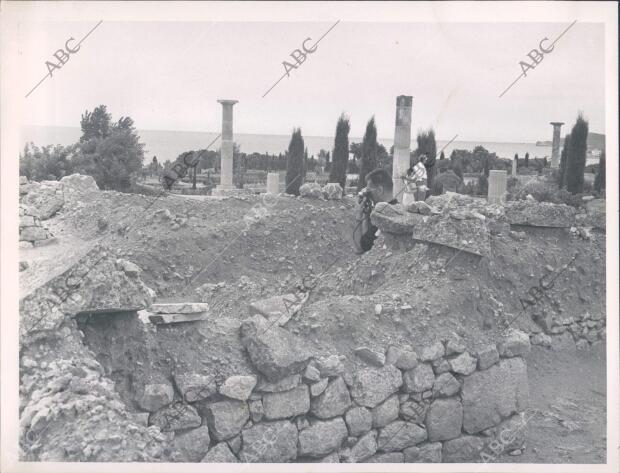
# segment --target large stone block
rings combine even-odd
[[[303,371],[311,356],[302,339],[291,334],[275,324],[269,322],[263,316],[257,315],[244,322],[241,327],[241,342],[246,349],[253,364],[268,380],[274,382],[284,377]]]
[[[305,183],[299,187],[299,192],[302,197],[311,198],[322,198],[323,196],[322,190],[321,186],[317,183]]]
[[[23,241],[32,241],[30,242],[44,240],[48,238],[48,233],[46,229],[42,227],[34,226],[26,227],[20,229],[19,238]]]
[[[345,451],[344,455],[341,456],[346,463],[356,463],[363,462],[375,454],[377,450],[376,435],[375,431],[370,431],[360,438],[352,448]]]
[[[187,302],[178,302],[176,303],[155,303],[150,306],[149,311],[155,314],[185,314],[205,312],[209,311],[209,303]]]
[[[371,410],[373,422],[372,423],[373,428],[379,428],[384,427],[398,418],[400,404],[399,402],[398,395],[393,395],[385,401]]]
[[[475,217],[472,212],[453,213],[450,215],[437,215],[425,216],[422,224],[416,225],[412,230],[413,240],[441,245],[480,256],[491,256],[489,227],[485,221]]]
[[[371,430],[372,426],[372,415],[370,411],[363,407],[355,407],[346,412],[345,419],[351,436],[358,436]]]
[[[311,426],[303,430],[299,434],[299,444],[298,453],[300,456],[321,457],[338,449],[346,438],[348,434],[347,428],[342,418],[338,417],[334,419],[325,421],[318,421]]]
[[[321,189],[326,199],[331,200],[338,200],[342,199],[343,194],[343,190],[339,183],[328,183]]]
[[[174,391],[172,385],[165,383],[161,383],[157,384],[149,384],[145,385],[142,395],[138,399],[137,401],[141,408],[151,412],[155,412],[172,402],[174,397]]]
[[[288,421],[277,421],[275,422],[266,422],[255,425],[248,429],[243,430],[242,435],[243,445],[240,454],[240,458],[242,462],[251,463],[255,462],[268,463],[281,463],[288,462],[295,459],[297,455],[298,437],[298,431],[294,424]]]
[[[369,367],[358,370],[351,375],[347,374],[345,380],[350,389],[351,396],[360,405],[372,408],[382,402],[399,389],[402,384],[402,375],[400,371],[392,365],[386,365],[381,368]]]
[[[433,388],[435,377],[431,364],[421,363],[411,370],[405,372],[403,377],[404,389],[407,392],[412,392],[419,393]]]
[[[245,376],[232,376],[226,379],[219,389],[220,394],[230,398],[239,400],[246,401],[249,397],[257,383],[257,378],[253,375],[249,375]]]
[[[563,204],[556,204],[544,202],[520,201],[513,201],[506,204],[506,217],[511,225],[523,225],[543,227],[568,228],[575,225],[576,208]]]
[[[383,232],[395,234],[411,235],[415,225],[420,225],[424,223],[424,216],[417,214],[413,214],[407,211],[405,207],[399,204],[392,205],[385,202],[378,202],[371,214],[371,223],[379,228]]]
[[[151,415],[150,424],[158,426],[162,431],[172,431],[189,429],[201,426],[202,421],[201,417],[193,406],[178,402],[163,408]]]
[[[484,442],[481,438],[474,436],[468,436],[466,435],[455,439],[444,442],[442,452],[442,461],[445,463],[461,463],[474,462],[480,459],[480,453],[484,447]]]
[[[470,434],[476,433],[498,424],[504,418],[513,413],[519,412],[527,408],[529,401],[529,393],[526,364],[522,358],[505,359],[483,371],[478,371],[465,378],[461,393],[464,414],[463,423],[463,429]]]
[[[233,400],[226,400],[207,404],[205,408],[205,414],[212,436],[219,441],[230,439],[239,433],[249,418],[249,409],[246,403]]]
[[[310,408],[310,397],[307,385],[303,384],[289,391],[263,394],[263,406],[266,419],[271,420],[288,418],[307,413]]]
[[[526,355],[530,350],[531,346],[528,334],[512,328],[504,338],[499,342],[499,354],[503,357],[512,357]]]
[[[207,425],[205,425],[186,431],[176,433],[171,446],[171,459],[176,462],[199,462],[204,458],[208,451],[210,442],[209,430]]]
[[[427,429],[429,441],[433,442],[437,441],[450,440],[456,438],[461,434],[461,430],[463,418],[463,409],[461,403],[458,399],[441,399],[433,401],[428,411],[425,424]]]
[[[60,179],[60,182],[63,186],[64,191],[70,193],[74,192],[79,193],[90,193],[97,192],[100,190],[96,183],[95,179],[91,175],[71,174],[72,175],[65,176]]]
[[[408,447],[413,446],[426,440],[427,438],[427,431],[422,427],[414,423],[397,420],[388,425],[384,428],[380,430],[377,442],[378,450],[384,452],[400,451]]]
[[[343,379],[340,377],[330,381],[323,393],[313,399],[311,403],[311,412],[317,417],[321,419],[327,419],[344,414],[351,404],[349,392]]]
[[[199,373],[193,373],[183,373],[175,374],[174,378],[176,385],[186,402],[194,402],[205,399],[217,393],[216,382],[212,376]]]
[[[220,442],[210,449],[205,456],[201,460],[202,463],[238,463],[239,461],[232,452],[226,442]]]
[[[301,295],[290,293],[282,295],[279,295],[253,302],[249,306],[250,315],[258,314],[264,316],[269,322],[282,326],[288,322],[299,310],[308,298],[308,293]]]

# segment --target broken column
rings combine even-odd
[[[392,175],[393,183],[393,194],[395,198],[402,202],[404,190],[404,184],[401,177],[406,173],[410,166],[411,123],[412,105],[412,96],[401,95],[397,97],[396,106],[395,135],[394,140],[393,163],[393,171]]]
[[[270,194],[278,194],[280,186],[280,174],[277,172],[269,172],[267,175],[266,192]]]
[[[487,199],[489,203],[495,203],[493,204],[503,203],[507,187],[507,172],[503,170],[489,170],[488,189],[488,197]]]
[[[565,123],[561,122],[549,122],[553,127],[552,153],[551,160],[551,168],[559,168],[560,146],[560,128]]]
[[[517,177],[518,162],[518,158],[516,156],[513,158],[512,167],[512,177]]]
[[[224,191],[234,189],[233,182],[233,105],[239,101],[233,100],[217,100],[222,106],[222,122],[221,145],[221,161],[220,182],[215,191]]]

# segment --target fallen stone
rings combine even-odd
[[[220,441],[230,439],[238,434],[249,419],[249,410],[246,403],[234,400],[226,400],[207,404],[205,410],[205,416],[212,435],[216,440]]]
[[[408,447],[413,446],[426,440],[427,436],[426,430],[414,423],[397,420],[388,425],[384,428],[380,430],[377,442],[377,447],[378,451],[387,452],[400,451]]]
[[[459,382],[452,374],[448,373],[443,373],[436,378],[433,387],[433,397],[448,397],[458,393],[461,387]]]
[[[295,459],[297,455],[298,433],[297,429],[294,424],[288,421],[278,421],[274,422],[264,422],[253,426],[242,431],[242,448],[240,454],[241,461],[245,463],[281,463],[288,462]]]
[[[289,294],[279,295],[253,302],[249,306],[249,311],[250,315],[258,314],[264,316],[270,322],[282,326],[286,324],[301,308],[308,298],[308,292],[302,295],[290,293]]]
[[[538,345],[546,347],[551,347],[552,341],[550,336],[543,333],[540,333],[533,335],[530,340],[532,345]]]
[[[19,238],[23,241],[27,241],[32,242],[47,239],[49,235],[47,230],[45,228],[32,226],[33,227],[25,227],[20,229]]]
[[[66,192],[73,192],[90,194],[94,192],[98,192],[100,190],[96,183],[95,179],[89,175],[83,175],[75,173],[61,178],[60,182],[63,186],[63,190]]]
[[[343,415],[351,405],[351,401],[348,389],[343,379],[339,377],[330,382],[322,394],[312,399],[311,404],[311,412],[320,419],[328,419],[337,416]]]
[[[375,455],[365,460],[365,463],[404,463],[404,457],[403,453],[399,452],[391,452],[389,453],[384,453]]]
[[[371,412],[367,409],[363,407],[354,407],[346,412],[345,416],[345,420],[351,436],[358,436],[371,430],[373,420]]]
[[[418,362],[418,358],[416,353],[412,351],[399,348],[395,346],[389,346],[386,356],[386,363],[393,364],[398,368],[405,371],[414,368]]]
[[[244,321],[241,327],[241,342],[246,349],[253,364],[269,381],[274,382],[284,377],[303,371],[311,355],[301,339],[292,335],[277,325],[271,324],[263,317],[255,314],[251,319]]]
[[[428,438],[430,442],[449,440],[459,437],[461,432],[463,417],[463,409],[461,403],[458,399],[438,399],[433,402],[430,407],[427,414],[425,423],[428,434]]]
[[[529,401],[529,393],[526,364],[522,359],[517,357],[505,359],[483,371],[478,371],[465,378],[461,392],[464,413],[463,422],[463,429],[468,433],[473,434],[499,424],[502,419],[507,417],[511,414],[525,410]]]
[[[179,374],[175,374],[174,379],[178,389],[186,402],[195,402],[209,397],[216,394],[217,390],[215,381],[213,377],[208,375],[204,375],[199,373],[183,373]]]
[[[400,404],[397,395],[393,395],[381,404],[373,408],[371,412],[372,416],[372,428],[378,428],[384,427],[398,418]]]
[[[490,256],[491,254],[489,226],[483,221],[476,218],[457,220],[442,214],[440,215],[420,216],[424,221],[423,223],[414,225],[411,232],[413,240],[427,243],[431,243],[452,248],[479,256]]]
[[[403,385],[405,392],[412,392],[419,393],[433,388],[435,380],[435,376],[431,365],[424,363],[418,365],[411,370],[405,372],[403,376]]]
[[[405,206],[406,210],[411,213],[418,213],[424,215],[430,215],[432,210],[432,209],[426,202],[422,201],[415,201]]]
[[[523,332],[512,328],[507,335],[499,342],[499,354],[503,357],[512,357],[521,356],[529,353],[531,346],[529,336]]]
[[[326,199],[331,200],[341,200],[343,195],[343,190],[339,183],[328,183],[322,188],[322,192]]]
[[[199,462],[205,457],[209,449],[210,439],[208,426],[204,425],[184,432],[180,432],[176,433],[170,447],[172,461],[179,462],[190,462],[194,463]]]
[[[165,384],[162,383],[158,384],[148,384],[144,386],[143,395],[137,400],[141,408],[151,412],[155,412],[172,402],[174,397],[174,388],[169,384]]]
[[[383,232],[396,234],[411,235],[415,226],[423,224],[424,216],[407,212],[405,208],[399,204],[392,205],[385,202],[380,202],[376,204],[374,209],[370,216],[372,224],[376,226]]]
[[[310,385],[310,392],[312,397],[314,397],[318,396],[325,391],[326,387],[327,389],[329,379],[327,378],[323,378],[323,379],[317,382]]]
[[[308,387],[305,385],[301,385],[289,391],[273,393],[266,393],[263,397],[263,405],[266,419],[269,420],[283,419],[307,413],[310,408],[310,399]]]
[[[151,415],[150,420],[150,425],[157,425],[162,432],[190,429],[201,426],[202,421],[201,417],[193,406],[179,402],[163,408]]]
[[[439,340],[429,345],[423,347],[420,353],[419,359],[422,361],[434,361],[440,358],[445,355],[445,350],[444,345]]]
[[[301,197],[310,198],[322,198],[323,195],[322,190],[320,185],[316,183],[305,183],[299,187],[299,193]]]
[[[492,366],[500,360],[499,353],[497,349],[495,344],[491,344],[486,346],[477,351],[478,363],[478,369],[484,370]]]
[[[342,458],[347,463],[356,463],[363,462],[375,454],[377,450],[376,435],[374,431],[370,431],[361,437],[357,442]]]
[[[288,391],[298,386],[301,382],[301,376],[298,374],[293,374],[273,383],[263,379],[260,380],[256,388],[257,391],[268,392],[277,392]]]
[[[465,342],[463,340],[459,335],[453,332],[451,333],[446,342],[446,357],[455,354],[459,354],[465,352],[466,348]]]
[[[477,363],[477,359],[466,352],[459,355],[455,358],[450,361],[451,370],[456,373],[464,375],[468,375],[472,373],[476,370]]]
[[[316,360],[316,365],[319,370],[321,377],[329,377],[338,376],[343,374],[345,370],[342,361],[345,357],[340,357],[336,355],[332,355],[327,357],[318,357]]]
[[[361,359],[366,362],[374,366],[381,367],[385,364],[385,356],[381,353],[373,351],[369,348],[365,347],[359,347],[354,349],[354,353]]]
[[[321,377],[320,372],[313,364],[309,364],[306,369],[304,373],[303,378],[308,381],[315,383],[319,381],[320,381]]]
[[[205,463],[238,463],[239,461],[235,455],[232,452],[226,443],[227,442],[220,442],[210,449],[200,462]]]
[[[463,436],[456,439],[450,440],[443,443],[442,454],[442,462],[447,463],[465,463],[479,459],[480,453],[484,447],[484,442],[481,438],[473,436]]]
[[[347,437],[348,433],[345,423],[340,416],[334,419],[325,421],[318,421],[308,428],[305,429],[299,433],[299,441],[298,454],[301,456],[322,457],[329,453],[338,449]]]
[[[239,400],[246,401],[249,397],[257,383],[257,379],[256,376],[251,375],[247,376],[232,376],[226,379],[226,381],[220,386],[219,390],[220,394],[230,398]]]
[[[442,463],[442,442],[437,442],[435,443],[428,443],[417,446],[407,448],[403,450],[404,456],[404,462],[411,463]]]
[[[563,204],[556,204],[545,202],[536,202],[510,201],[505,207],[506,218],[511,225],[523,225],[543,227],[569,228],[575,224],[576,208]]]
[[[58,194],[56,191],[57,186],[41,185],[36,189],[32,189],[28,194],[24,196],[22,202],[26,205],[30,207],[31,214],[42,220],[46,220],[54,216],[64,205],[65,201],[62,193]]]
[[[205,303],[187,302],[181,302],[179,303],[158,303],[150,305],[149,311],[155,314],[186,314],[208,312],[209,310],[209,304]]]
[[[345,375],[345,382],[350,388],[351,395],[358,404],[363,406],[372,408],[385,400],[392,394],[398,391],[403,382],[402,375],[400,371],[392,365],[386,365],[381,368],[370,367],[357,370],[351,375]]]

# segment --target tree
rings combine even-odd
[[[484,177],[488,179],[490,172],[490,165],[488,156],[486,156],[484,160],[483,169],[483,173]]]
[[[443,149],[440,154],[440,158],[438,159],[443,160],[445,159],[445,155]]]
[[[159,168],[159,164],[156,156],[154,156],[152,160],[151,169],[151,175],[155,174],[156,175],[157,175]]]
[[[373,115],[367,123],[365,132],[361,148],[361,159],[359,175],[357,186],[358,191],[365,187],[365,176],[377,167],[377,147],[377,131],[374,117]]]
[[[453,172],[458,176],[461,181],[463,181],[463,170],[462,165],[460,160],[457,160],[454,164],[452,168]]]
[[[299,189],[302,183],[304,150],[304,142],[300,127],[293,130],[287,153],[286,184],[285,192],[294,195],[299,195]]]
[[[566,184],[566,166],[569,144],[571,139],[570,134],[567,134],[564,140],[564,145],[561,154],[558,173],[558,187],[563,188]]]
[[[344,191],[346,183],[346,173],[349,150],[349,141],[348,136],[350,129],[350,124],[349,120],[343,113],[339,118],[337,123],[335,140],[333,154],[333,160],[330,172],[329,181],[339,183]]]
[[[529,152],[526,152],[525,157],[524,164],[527,169],[529,166]]]
[[[605,191],[606,180],[605,169],[606,165],[606,161],[605,152],[603,151],[600,158],[598,167],[594,182],[594,188],[597,192],[601,193]]]
[[[45,180],[58,180],[65,176],[74,172],[75,164],[73,160],[77,149],[76,145],[72,145],[64,147],[60,145],[51,145],[40,148],[31,143],[25,145],[23,152],[20,154],[19,169],[20,175],[26,176],[30,180],[38,181]]]
[[[425,165],[427,172],[427,186],[432,189],[432,184],[437,172],[435,164],[437,151],[436,147],[435,132],[431,127],[428,131],[424,132],[418,133],[417,138],[417,148],[415,152],[416,156],[427,155],[427,161]]]
[[[571,131],[571,138],[566,160],[566,186],[568,191],[574,194],[583,192],[584,174],[587,149],[588,123],[580,113],[577,118],[576,122]]]
[[[87,110],[82,116],[80,124],[81,125],[82,135],[80,139],[80,143],[86,142],[94,138],[101,139],[109,137],[112,131],[111,126],[111,114],[108,113],[106,105],[100,105],[94,109],[92,113]],[[116,125],[120,125],[125,118],[124,116]],[[130,128],[133,126],[133,122],[128,116],[127,118],[131,121]]]

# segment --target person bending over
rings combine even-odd
[[[378,228],[371,223],[370,219],[370,215],[377,202],[387,202],[391,204],[397,203],[397,200],[393,198],[393,182],[389,173],[384,169],[375,169],[365,176],[366,187],[359,192],[360,202],[357,210],[356,225],[353,237],[358,255],[371,249],[375,241]]]

